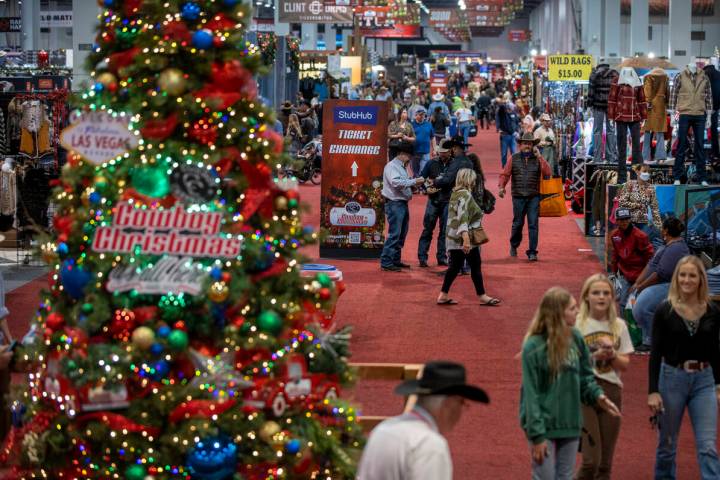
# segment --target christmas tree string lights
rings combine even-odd
[[[0,453],[1,460],[12,465],[11,478],[96,479],[186,479],[209,480],[324,478],[351,478],[363,440],[354,408],[338,398],[354,377],[347,364],[349,330],[325,331],[342,287],[323,275],[301,278],[299,248],[317,239],[315,233],[300,223],[298,190],[273,176],[285,162],[283,139],[269,127],[273,115],[259,104],[254,76],[264,71],[261,49],[244,39],[249,9],[235,0],[102,0],[95,48],[88,61],[94,82],[78,99],[72,151],[52,194],[57,207],[52,234],[40,242],[39,253],[49,265],[48,284],[33,322],[34,332],[18,353],[21,367],[28,371],[28,382],[13,400],[14,427]],[[101,137],[103,131],[116,132],[116,136]]]

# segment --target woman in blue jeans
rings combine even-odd
[[[676,218],[670,217],[663,222],[661,233],[665,244],[658,249],[629,291],[628,293],[637,295],[635,304],[633,308],[633,316],[643,333],[643,344],[635,348],[638,353],[649,353],[651,343],[653,318],[657,308],[667,296],[672,275],[679,260],[689,254],[689,249],[681,235],[685,228],[683,222]]]
[[[676,457],[678,435],[686,407],[692,424],[695,438],[695,447],[702,480],[720,479],[720,464],[716,448],[718,399],[720,392],[715,386],[720,384],[720,311],[709,299],[707,277],[703,264],[697,257],[688,255],[679,261],[673,275],[667,299],[658,307],[654,320],[652,347],[649,365],[649,390],[648,405],[659,428],[658,444],[656,452],[655,479],[672,480],[676,478]]]

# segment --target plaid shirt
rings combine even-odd
[[[681,76],[682,72],[674,77],[670,95],[670,99],[669,108],[672,110],[676,110],[676,107],[679,93]],[[711,86],[708,80],[704,94],[705,104],[706,108],[706,112],[709,113],[713,110],[712,95]],[[697,73],[695,74],[691,74],[693,81],[695,80]]]

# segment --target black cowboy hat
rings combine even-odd
[[[425,364],[422,371],[421,378],[404,382],[395,388],[395,393],[401,395],[409,395],[413,394],[424,395],[457,395],[473,401],[489,403],[489,398],[483,389],[466,383],[466,374],[465,367],[458,363],[447,361],[433,361]]]
[[[533,134],[528,132],[526,132],[518,139],[518,143],[532,143],[533,145],[537,145],[540,141],[540,139],[538,139],[534,138]]]
[[[405,141],[401,141],[390,147],[391,157],[395,157],[400,153],[407,153],[411,155],[414,153],[414,147],[413,143]]]
[[[472,144],[465,143],[463,136],[459,135],[456,135],[450,139],[450,143],[447,147],[451,147],[456,145],[465,148],[472,146]]]

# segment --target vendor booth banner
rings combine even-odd
[[[360,28],[360,33],[363,37],[376,38],[402,38],[406,39],[417,38],[422,38],[422,28],[418,25],[409,25],[397,24],[393,26],[385,28]]]
[[[381,195],[383,170],[387,160],[387,134],[388,102],[373,101],[327,100],[323,105],[323,178],[321,192],[321,217],[320,222],[323,238],[320,247],[320,257],[348,258],[355,257],[379,257],[384,241],[384,203]]]
[[[445,94],[447,90],[448,75],[447,71],[432,70],[430,74],[430,89],[432,94],[440,92]]]
[[[330,23],[353,24],[353,7],[342,5],[329,5],[319,0],[279,0],[278,5],[278,18],[279,22],[290,23]]]
[[[593,59],[592,55],[566,54],[568,55],[551,55],[547,57],[548,69],[548,81],[589,81],[593,66]]]

